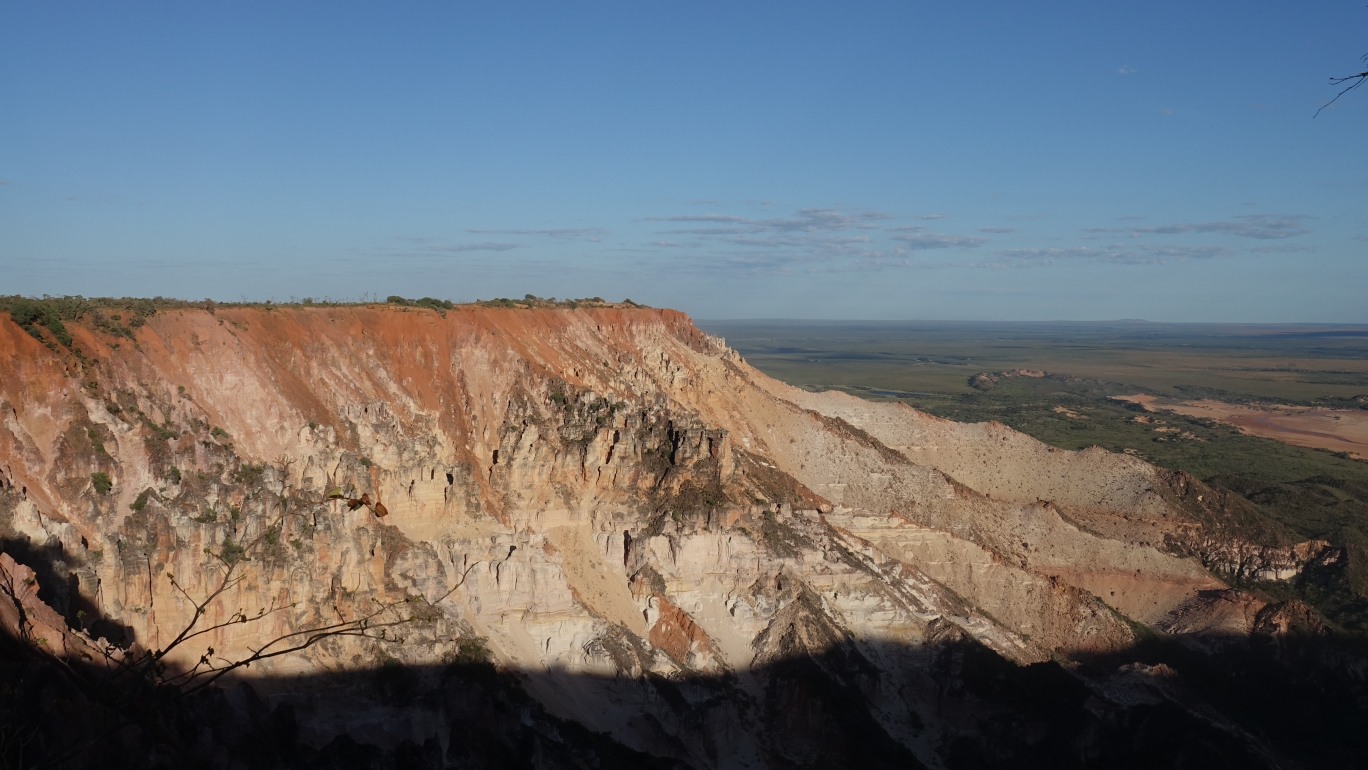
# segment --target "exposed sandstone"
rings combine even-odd
[[[768,379],[674,311],[347,308],[162,312],[138,329],[136,349],[83,325],[70,324],[80,358],[47,348],[8,321],[0,321],[0,526],[8,539],[58,553],[66,582],[53,600],[79,629],[99,621],[149,649],[165,645],[194,618],[193,598],[213,590],[226,549],[252,543],[241,581],[211,607],[206,622],[219,622],[241,608],[273,610],[259,621],[226,627],[175,650],[169,662],[188,667],[211,645],[223,657],[244,656],[268,638],[362,615],[374,604],[421,598],[435,614],[385,639],[340,637],[252,667],[251,677],[359,671],[389,660],[416,667],[443,665],[471,638],[484,638],[501,667],[532,674],[527,690],[549,710],[640,750],[701,766],[789,761],[771,736],[776,685],[753,672],[831,655],[830,671],[873,672],[861,697],[897,752],[938,767],[940,741],[962,728],[922,696],[880,687],[879,667],[917,677],[917,666],[889,652],[963,641],[1021,664],[1113,652],[1133,643],[1135,622],[1191,633],[1297,625],[1298,618],[1193,608],[1226,588],[1201,561],[1164,538],[1204,533],[1154,468],[1122,454],[1058,451],[997,424],[960,426],[901,407],[871,404],[839,394],[809,394]],[[369,741],[425,740],[424,717],[405,713],[361,730]],[[340,704],[312,704],[308,732],[321,737],[342,721]],[[729,677],[725,692],[687,683],[698,675]],[[108,495],[94,489],[90,474],[103,472],[114,482]],[[659,682],[678,682],[679,696],[658,695]],[[791,693],[817,704],[830,693]]]

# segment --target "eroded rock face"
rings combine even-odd
[[[1134,644],[1136,622],[1193,632],[1296,625],[1226,586],[1166,534],[1202,532],[1149,466],[1125,456],[1055,450],[1000,426],[960,426],[897,407],[799,391],[769,379],[673,311],[346,308],[161,312],[138,330],[136,346],[72,323],[76,357],[0,320],[0,519],[7,549],[47,564],[44,600],[83,635],[158,650],[194,620],[194,603],[214,590],[226,562],[245,556],[240,581],[208,607],[200,625],[264,611],[262,619],[229,625],[173,650],[170,663],[189,667],[210,647],[229,660],[282,635],[361,617],[379,603],[414,600],[431,610],[383,638],[339,637],[255,665],[240,678],[294,705],[302,738],[323,746],[341,731],[378,746],[411,744],[460,753],[449,705],[376,701],[364,717],[355,700],[311,698],[288,679],[370,670],[387,664],[437,672],[477,637],[548,713],[610,735],[627,748],[696,767],[795,766],[851,761],[941,766],[993,707],[954,689],[966,661],[985,654],[1008,665],[1110,654]],[[1306,547],[1269,569],[1290,569],[1314,555]],[[1109,697],[1056,682],[1070,698]]]

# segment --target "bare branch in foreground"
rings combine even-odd
[[[34,651],[56,665],[75,686],[115,716],[104,730],[79,746],[74,746],[48,764],[57,767],[97,744],[101,738],[127,725],[138,724],[161,733],[159,726],[148,722],[157,704],[189,696],[209,687],[227,674],[255,663],[303,651],[333,637],[356,637],[394,641],[391,630],[433,618],[430,613],[420,613],[417,603],[432,607],[453,595],[482,561],[470,562],[450,589],[432,601],[418,594],[385,603],[374,600],[373,609],[349,620],[340,614],[337,621],[276,636],[240,658],[222,657],[210,646],[188,669],[171,665],[166,658],[194,640],[233,625],[254,623],[297,605],[272,603],[254,613],[239,609],[221,621],[205,624],[213,606],[246,579],[245,566],[264,543],[273,544],[284,531],[287,517],[306,518],[305,508],[290,511],[288,499],[279,500],[279,514],[253,538],[240,545],[227,536],[218,551],[207,547],[204,552],[220,565],[220,574],[211,591],[198,601],[170,572],[166,576],[174,589],[194,607],[191,617],[170,642],[155,650],[140,649],[135,645],[126,650],[110,645],[96,651],[103,655],[103,666],[98,670],[74,663],[38,644]],[[15,590],[3,592],[19,607],[21,636],[26,634],[26,625]],[[1,729],[0,738],[15,740]]]

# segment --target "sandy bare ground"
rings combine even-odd
[[[1191,416],[1212,418],[1234,425],[1246,434],[1274,439],[1292,445],[1350,453],[1357,459],[1368,459],[1368,410],[1336,410],[1284,405],[1259,406],[1231,404],[1213,400],[1172,401],[1148,395],[1115,396],[1114,398],[1141,404],[1149,411],[1165,410]]]

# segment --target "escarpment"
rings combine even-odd
[[[0,322],[0,533],[17,574],[81,642],[24,637],[29,645],[167,650],[163,663],[173,671],[194,671],[198,661],[243,661],[272,640],[346,624],[352,630],[234,671],[218,685],[244,684],[292,714],[299,743],[318,753],[344,735],[383,754],[407,746],[438,768],[536,743],[544,766],[586,763],[702,767],[945,766],[1073,751],[1105,760],[1132,728],[1157,714],[1231,756],[1267,765],[1264,739],[1184,695],[1156,667],[1130,667],[1089,679],[1071,663],[1119,656],[1155,634],[1247,636],[1279,609],[1222,583],[1228,561],[1283,579],[1316,554],[1314,544],[1293,544],[1253,565],[1240,540],[1188,503],[1178,481],[1131,457],[1051,449],[1001,426],[959,426],[898,407],[797,390],[765,377],[677,312],[645,309],[528,310],[346,307],[161,311],[121,337],[90,323],[69,323],[70,345]],[[509,725],[486,716],[518,703]],[[23,614],[0,618],[23,637]],[[213,629],[178,643],[182,628]],[[237,578],[216,594],[229,567]]]

